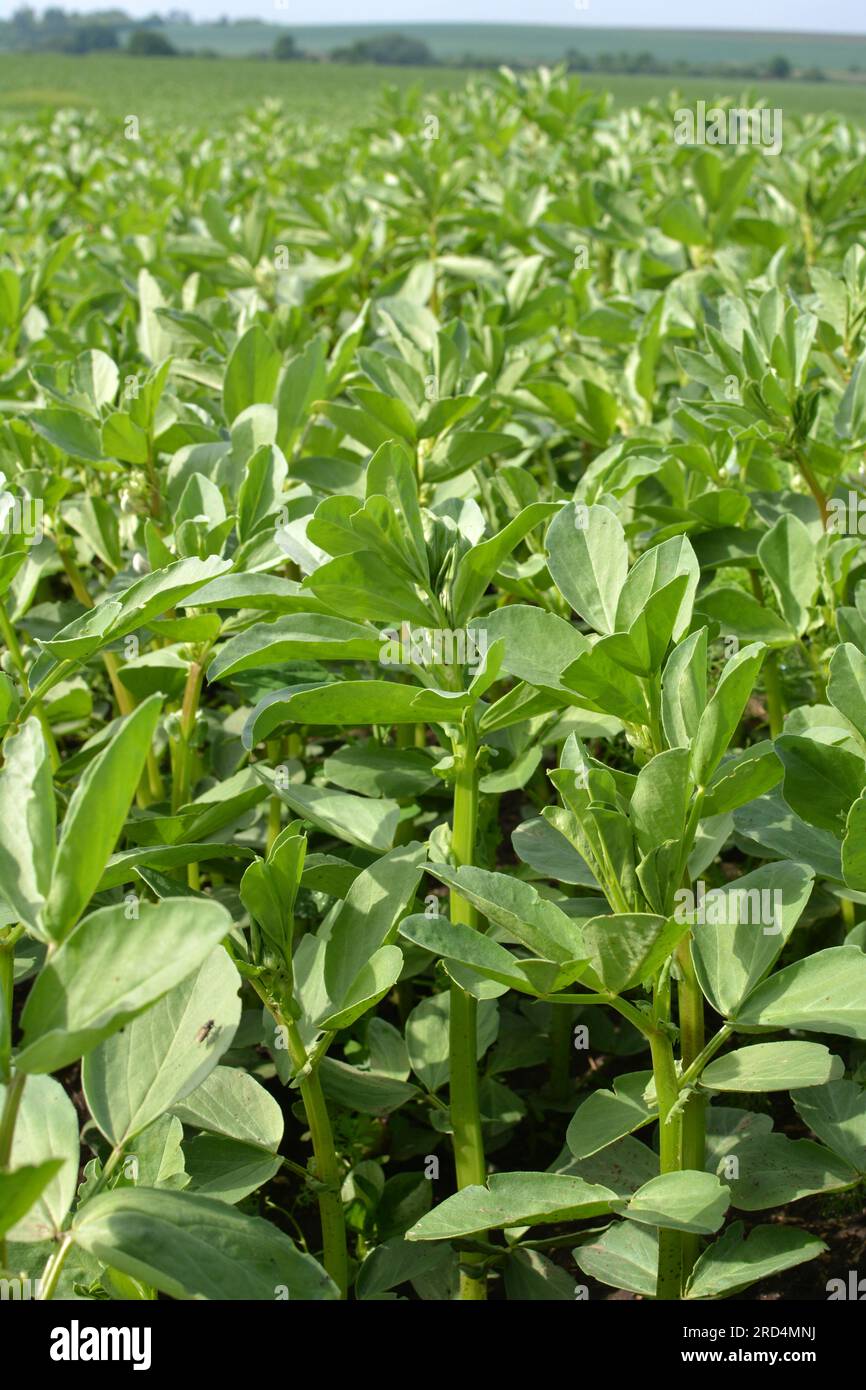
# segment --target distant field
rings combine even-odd
[[[76,58],[54,55],[0,54],[0,116],[25,117],[43,108],[79,107],[99,110],[117,118],[133,113],[156,122],[203,126],[220,123],[270,97],[282,101],[289,118],[344,128],[369,118],[386,83],[406,88],[416,84],[430,92],[458,89],[468,81],[485,79],[459,70],[264,63],[240,60],[140,59],[103,55]],[[757,96],[791,114],[832,110],[866,120],[866,91],[854,85],[784,83],[756,83],[752,89]],[[674,85],[687,101],[739,94],[739,85],[715,79],[673,81],[665,77],[600,77],[586,79],[586,86],[610,90],[618,104],[625,105],[666,95]]]
[[[672,61],[754,64],[782,54],[797,68],[819,67],[827,72],[842,72],[856,64],[866,72],[866,36],[811,35],[774,33],[612,29],[594,27],[588,16],[568,26],[528,25],[394,23],[329,26],[291,25],[289,8],[282,24],[246,23],[234,25],[166,25],[162,31],[180,49],[208,48],[227,55],[242,55],[270,49],[277,35],[288,30],[305,51],[322,53],[383,32],[398,30],[426,42],[436,58],[445,61],[468,54],[516,62],[560,62],[571,47],[593,57],[601,53],[644,52]]]

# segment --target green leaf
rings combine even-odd
[[[423,998],[410,1013],[405,1026],[406,1043],[412,1070],[428,1091],[435,1093],[448,1082],[450,1069],[450,1017],[451,999],[450,990]],[[498,1028],[498,1006],[495,1001],[487,999],[479,1002],[477,1011],[476,1052],[479,1062],[496,1037]]]
[[[673,952],[688,928],[686,923],[649,914],[632,913],[598,916],[581,924],[592,968],[607,990],[618,995],[636,984],[649,981]]]
[[[614,1288],[627,1290],[648,1298],[654,1298],[657,1284],[658,1250],[658,1236],[656,1231],[635,1222],[624,1221],[610,1226],[599,1239],[580,1246],[573,1251],[573,1258],[584,1274]]]
[[[405,1234],[410,1241],[453,1239],[492,1229],[576,1221],[610,1211],[615,1196],[608,1188],[586,1184],[582,1179],[548,1173],[511,1172],[491,1175],[486,1186],[469,1186],[448,1198],[426,1215]]]
[[[646,855],[654,848],[670,840],[680,841],[684,836],[686,815],[691,788],[689,751],[684,748],[676,748],[661,753],[650,759],[639,772],[630,804],[630,818],[634,827],[635,837],[642,854]]]
[[[388,560],[370,550],[339,556],[321,565],[305,582],[304,587],[336,613],[353,620],[400,624],[404,621],[424,627],[436,623],[436,616],[411,580],[398,572]]]
[[[229,1048],[240,1020],[240,977],[226,952],[220,946],[204,961],[197,971],[86,1056],[82,1068],[82,1083],[87,1104],[95,1122],[114,1146],[122,1145],[201,1084]]]
[[[29,422],[35,433],[66,455],[99,463],[104,457],[99,430],[96,424],[78,411],[50,406],[30,416]]]
[[[767,740],[738,751],[723,759],[714,773],[701,810],[702,817],[716,816],[734,810],[770,790],[782,779],[783,771],[771,742]]]
[[[350,1066],[326,1055],[319,1064],[319,1072],[323,1091],[329,1101],[350,1111],[384,1117],[419,1095],[418,1088],[411,1084],[380,1073]]]
[[[740,1210],[756,1211],[784,1205],[816,1194],[838,1191],[855,1186],[858,1180],[856,1171],[829,1150],[809,1140],[792,1140],[779,1133],[756,1133],[745,1138],[735,1148],[732,1156],[737,1158],[736,1176],[729,1179],[724,1169],[719,1176],[730,1185],[732,1205]]]
[[[259,325],[253,325],[238,341],[228,360],[223,385],[223,403],[226,419],[231,424],[243,410],[254,404],[270,404],[274,397],[281,364],[280,355],[267,334]]]
[[[512,836],[512,843],[517,856],[537,873],[565,884],[572,884],[597,889],[598,884],[584,860],[563,834],[547,820],[541,816],[525,822],[516,828]]]
[[[302,817],[318,829],[363,849],[384,852],[391,848],[400,818],[400,808],[396,802],[382,798],[372,799],[301,784],[291,784],[285,788],[277,784],[273,773],[258,763],[253,765],[253,772],[298,815]]]
[[[477,613],[479,602],[503,562],[532,529],[559,509],[559,504],[538,502],[526,507],[497,534],[470,548],[458,563],[452,591],[453,620],[458,624],[464,624]]]
[[[680,890],[674,897],[682,902],[692,926],[692,954],[701,989],[718,1013],[727,1018],[735,1014],[740,1004],[770,970],[784,948],[811,896],[815,874],[807,866],[782,862],[768,864],[720,888],[710,890],[697,905],[690,890]]]
[[[384,945],[365,962],[352,984],[343,995],[337,1008],[329,1011],[320,1021],[321,1029],[328,1031],[338,1031],[348,1027],[377,1003],[397,983],[403,968],[403,958],[401,950],[396,945]]]
[[[612,714],[627,723],[644,724],[649,716],[640,679],[618,661],[619,652],[616,645],[612,651],[608,645],[616,639],[601,639],[591,650],[582,654],[562,672],[561,680],[564,687],[579,697],[578,703],[606,714]]]
[[[413,900],[424,868],[426,848],[416,842],[392,850],[358,875],[349,889],[330,927],[324,961],[324,978],[329,997],[339,1009],[345,1008],[347,1000],[356,992],[359,978],[380,948],[393,943],[399,921]]]
[[[271,445],[257,449],[247,463],[243,481],[238,492],[237,505],[237,532],[239,540],[246,541],[259,532],[273,519],[281,505],[284,486],[288,475],[287,463],[282,453]]]
[[[404,939],[446,960],[466,966],[487,978],[525,993],[536,994],[545,992],[536,987],[521,967],[521,962],[504,947],[475,930],[462,924],[454,924],[439,918],[416,914],[408,917],[400,924],[399,933]]]
[[[605,506],[583,507],[572,503],[563,508],[554,519],[547,533],[548,567],[557,587],[576,613],[599,633],[613,633],[616,629],[617,607],[628,571],[628,552],[622,527],[617,517]]]
[[[855,1080],[837,1079],[813,1089],[799,1091],[794,1098],[794,1104],[801,1118],[826,1145],[859,1172],[866,1172],[866,1092]]]
[[[824,1032],[846,1037],[866,1039],[866,954],[855,946],[840,946],[819,951],[781,970],[762,983],[749,995],[737,1012],[735,1024],[738,1030],[757,1028],[788,1028],[811,1032]]]
[[[670,585],[674,579],[685,576],[687,582],[678,603],[672,631],[673,640],[678,642],[688,630],[691,619],[692,608],[700,574],[700,568],[689,538],[680,534],[646,550],[629,572],[619,596],[616,615],[616,631],[627,630],[635,623],[653,595]]]
[[[315,1259],[298,1251],[293,1242],[270,1222],[242,1214],[219,1200],[181,1192],[125,1188],[102,1194],[89,1201],[76,1216],[72,1229],[76,1244],[102,1261],[176,1299],[243,1300],[273,1301],[281,1295],[295,1301],[335,1299],[338,1291]]]
[[[392,681],[370,679],[340,682],[305,688],[268,708],[280,711],[280,722],[314,725],[411,724],[422,722],[438,722],[457,723],[463,710],[475,701],[469,692],[447,693]]]
[[[848,813],[842,844],[842,871],[846,885],[859,892],[866,892],[866,790],[852,804]]]
[[[42,1169],[44,1165],[55,1162],[59,1165],[41,1191],[35,1203],[19,1216],[9,1232],[9,1240],[28,1244],[56,1238],[75,1196],[79,1163],[79,1123],[74,1106],[59,1082],[48,1076],[29,1076],[25,1084],[19,1107],[10,1156],[10,1167],[14,1170],[27,1167]],[[5,1095],[5,1088],[0,1088],[0,1094]]]
[[[44,929],[54,942],[62,942],[87,906],[101,879],[106,862],[115,847],[144,768],[161,710],[161,697],[154,696],[136,709],[122,722],[112,740],[88,765],[70,801],[62,828],[43,916]]]
[[[37,1072],[56,1070],[83,1055],[135,1017],[194,971],[231,929],[231,920],[225,908],[213,901],[177,898],[141,904],[138,920],[128,921],[124,904],[95,911],[82,921],[44,966],[30,992],[21,1017],[24,1039],[16,1063],[20,1071]]]
[[[768,1278],[815,1258],[827,1249],[822,1241],[801,1230],[781,1225],[754,1226],[744,1237],[745,1226],[737,1221],[727,1228],[719,1239],[700,1256],[689,1279],[685,1292],[685,1299],[715,1299],[739,1292],[758,1280]]]
[[[579,925],[553,903],[543,898],[533,886],[502,873],[494,873],[467,865],[454,869],[438,864],[427,866],[429,872],[474,906],[490,923],[499,927],[538,957],[571,968],[588,959]]]
[[[505,641],[502,671],[541,689],[562,690],[561,673],[580,655],[589,650],[588,640],[571,623],[553,613],[523,604],[508,604],[472,622],[469,628],[486,631],[488,642]]]
[[[316,614],[290,613],[271,622],[257,623],[223,644],[207,670],[208,682],[227,679],[241,671],[260,669],[300,660],[378,661],[384,641],[380,634],[366,626],[339,618]]]
[[[701,1074],[701,1084],[713,1091],[756,1092],[797,1089],[824,1085],[827,1081],[837,1080],[844,1072],[844,1063],[823,1045],[804,1042],[789,1041],[753,1045],[729,1053],[711,1062]]]
[[[109,598],[64,627],[51,640],[41,643],[56,659],[83,661],[109,643],[148,625],[150,621],[177,606],[192,593],[229,568],[229,562],[212,556],[204,560],[193,558],[183,559],[145,576],[125,590],[121,599]]]
[[[727,662],[717,687],[701,715],[692,750],[692,763],[695,780],[699,786],[705,786],[718,765],[736,729],[752,691],[766,651],[764,644],[753,644],[744,648]]]
[[[124,412],[114,411],[104,422],[101,433],[102,451],[106,457],[130,464],[147,464],[150,454],[147,433]]]
[[[818,742],[814,739],[790,734],[784,734],[775,740],[775,750],[784,768],[784,797],[793,810],[810,824],[841,837],[851,807],[861,794],[866,776],[863,760],[845,749]]]
[[[862,739],[866,740],[866,656],[852,644],[845,642],[836,647],[830,662],[827,692],[832,705],[856,728]]]
[[[386,1292],[426,1275],[444,1271],[456,1264],[455,1256],[447,1247],[416,1245],[408,1244],[401,1235],[385,1241],[370,1252],[360,1268],[355,1287],[356,1298],[363,1300],[371,1300]]]
[[[184,1144],[184,1158],[190,1181],[188,1191],[234,1205],[272,1180],[282,1167],[283,1159],[257,1147],[224,1136],[204,1134],[193,1138]]]
[[[758,602],[747,590],[734,586],[707,589],[696,599],[696,609],[700,620],[719,624],[723,636],[733,634],[743,642],[761,642],[778,647],[789,647],[795,640],[795,633],[774,611]]]
[[[801,636],[808,624],[810,607],[814,600],[819,584],[815,544],[807,528],[795,514],[789,513],[780,517],[758,544],[758,557],[772,586],[785,621],[796,635]]]
[[[647,1225],[702,1234],[711,1234],[719,1229],[730,1204],[730,1194],[718,1178],[709,1173],[689,1170],[659,1174],[642,1186],[620,1210],[622,1217]]]
[[[282,1139],[284,1124],[281,1107],[266,1089],[247,1072],[237,1067],[217,1066],[197,1086],[172,1105],[172,1112],[188,1127],[226,1136],[258,1147],[276,1151]]]
[[[671,747],[689,748],[697,733],[707,700],[707,628],[702,628],[680,642],[671,653],[665,666],[662,681],[662,720],[665,736]]]
[[[63,1165],[61,1159],[49,1159],[37,1165],[28,1165],[17,1167],[12,1171],[0,1171],[0,1237],[4,1237],[11,1228],[23,1220]]]
[[[55,853],[56,815],[51,762],[40,724],[36,718],[29,718],[19,732],[8,739],[4,747],[5,761],[0,777],[0,879],[3,893],[19,920],[41,935],[41,917],[50,888]]]
[[[578,1160],[586,1158],[645,1125],[658,1114],[656,1105],[645,1100],[644,1093],[653,1075],[647,1071],[616,1078],[613,1091],[600,1089],[592,1093],[578,1108],[569,1124],[566,1134],[566,1142],[573,1156]]]

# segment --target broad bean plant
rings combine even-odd
[[[866,136],[835,116],[786,121],[783,152],[677,144],[674,100],[623,111],[559,73],[500,74],[469,85],[432,116],[418,94],[385,93],[375,121],[344,136],[288,132],[275,105],[215,133],[149,131],[138,143],[96,117],[64,111],[16,128],[4,148],[0,269],[0,1276],[39,1300],[525,1300],[730,1298],[815,1260],[814,1297],[845,1272],[808,1217],[861,1202],[866,1164],[866,495]]]

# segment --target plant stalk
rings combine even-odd
[[[486,1183],[486,1169],[480,1113],[477,1054],[477,1000],[453,982],[450,992],[450,1022],[449,1037],[450,1067],[449,1098],[457,1182],[458,1188]],[[477,746],[474,728],[467,720],[462,741],[455,747],[456,771],[453,808],[452,847],[454,861],[457,867],[474,863],[478,810]],[[476,909],[453,889],[450,894],[450,922],[478,929]],[[462,1300],[477,1301],[486,1299],[486,1280],[482,1272],[478,1278],[461,1271],[460,1294]],[[467,1266],[478,1263],[478,1256],[466,1255],[463,1262]]]
[[[684,1071],[701,1055],[705,1044],[704,1001],[692,961],[688,935],[680,944],[677,951],[677,959],[681,974],[677,988],[681,1059]],[[683,1168],[703,1172],[705,1167],[706,1131],[705,1098],[697,1092],[687,1099],[682,1114],[681,1162]],[[700,1251],[699,1237],[691,1232],[682,1235],[683,1283],[688,1278]]]
[[[325,1269],[338,1287],[341,1299],[346,1299],[348,1287],[348,1268],[345,1220],[341,1192],[341,1173],[334,1143],[331,1123],[316,1064],[312,1064],[306,1076],[302,1074],[307,1065],[306,1052],[294,1021],[282,1012],[279,1021],[285,1030],[289,1055],[296,1073],[302,1076],[298,1084],[311,1136],[318,1184],[318,1199],[323,1241],[323,1261]]]
[[[661,1174],[681,1171],[681,1118],[676,1108],[679,1095],[672,1045],[669,1037],[663,1031],[655,1031],[650,1038],[650,1042],[654,1077],[659,1111],[659,1144],[660,1170]],[[682,1232],[659,1228],[659,1236],[656,1299],[661,1300],[680,1300],[682,1285]]]

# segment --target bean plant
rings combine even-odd
[[[846,1271],[800,1213],[858,1207],[866,1168],[866,588],[862,460],[866,439],[866,142],[860,127],[829,115],[785,122],[784,152],[677,144],[674,99],[620,112],[561,73],[501,71],[430,111],[418,93],[385,92],[375,122],[346,134],[287,131],[276,105],[212,132],[148,130],[137,143],[99,117],[62,111],[7,132],[0,262],[0,1277],[39,1300],[424,1300],[722,1299],[781,1288],[813,1260],[818,1296]],[[35,148],[40,175],[21,192]]]

